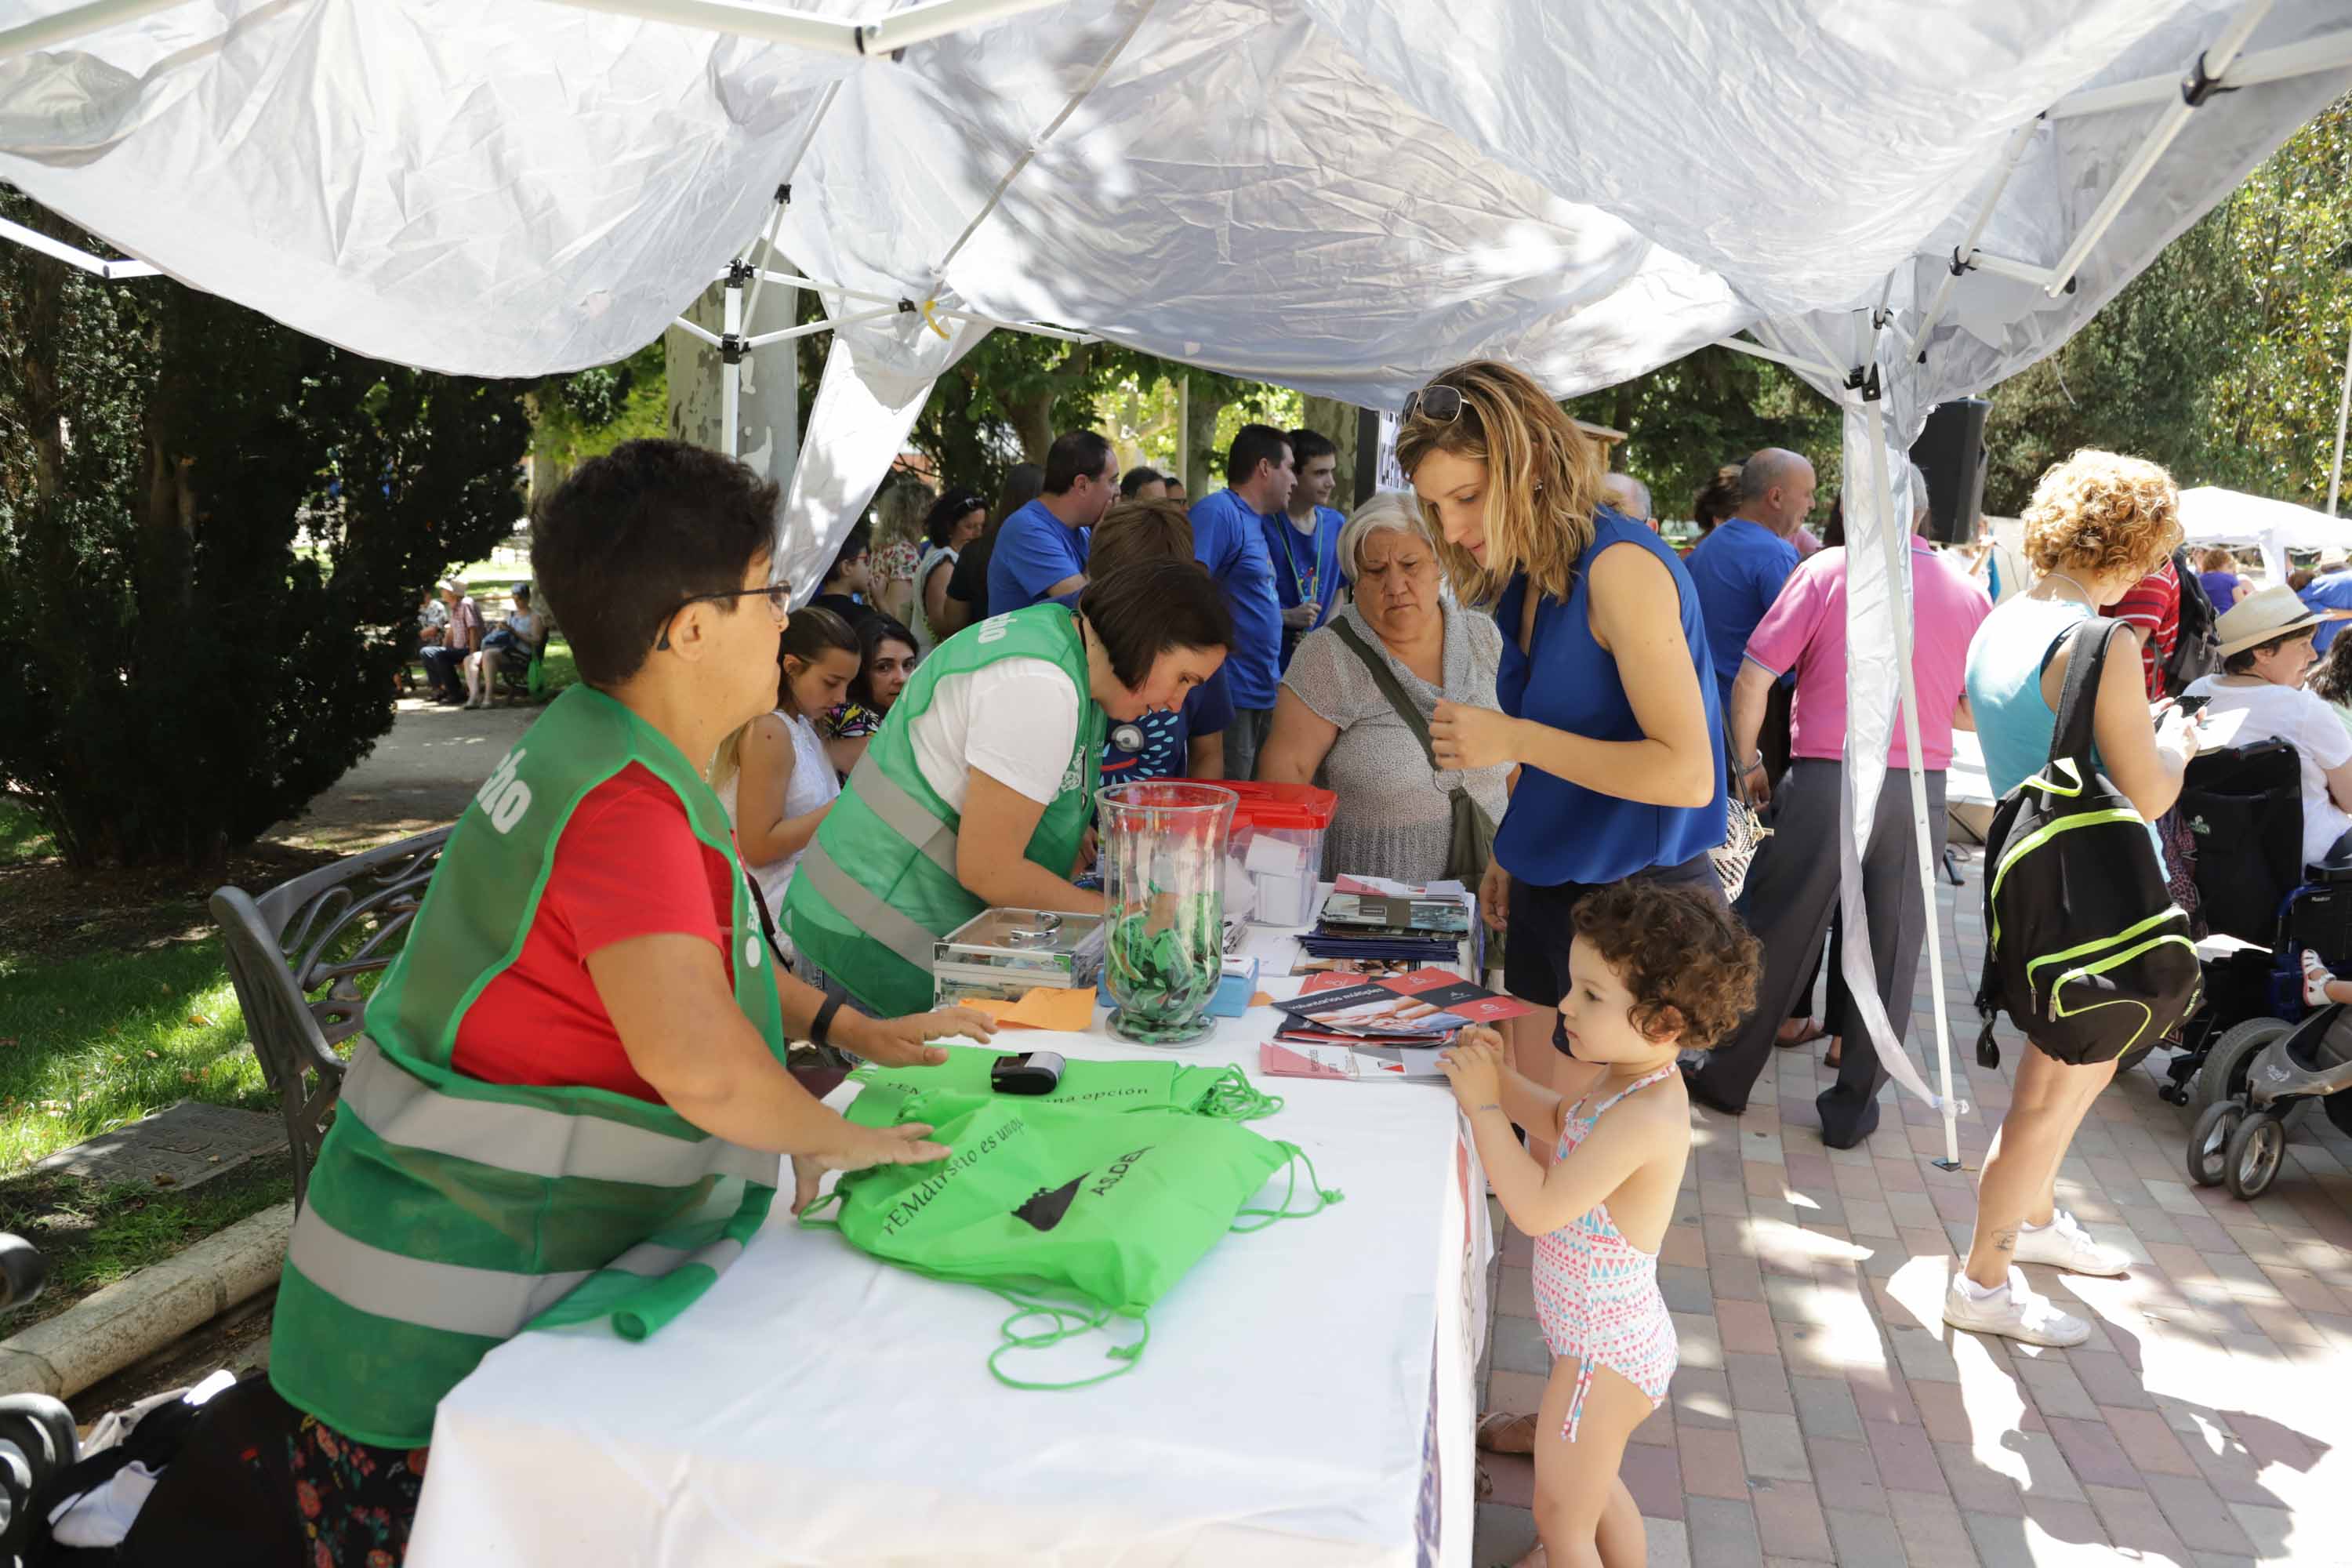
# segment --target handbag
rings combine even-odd
[[[1723,735],[1728,788],[1726,802],[1726,837],[1718,847],[1708,852],[1711,863],[1724,887],[1727,900],[1736,901],[1743,889],[1746,879],[1763,841],[1772,834],[1748,797],[1742,770],[1731,746],[1727,718]]]
[[[1445,875],[1474,890],[1479,888],[1492,858],[1495,823],[1459,782],[1451,790],[1452,824]],[[1433,773],[1442,772],[1434,753],[1427,720],[1402,687],[1384,658],[1373,650],[1347,621],[1336,618],[1328,625],[1364,665],[1381,691],[1418,741]]]

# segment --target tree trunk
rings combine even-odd
[[[1223,484],[1224,453],[1214,450],[1218,419],[1228,400],[1205,391],[1202,378],[1194,377],[1188,406],[1185,472],[1183,476],[1188,497],[1196,500]]]

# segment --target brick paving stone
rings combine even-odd
[[[1859,1440],[1864,1436],[1862,1423],[1850,1386],[1843,1377],[1791,1375],[1790,1381],[1801,1429],[1808,1437],[1838,1437]]]
[[[1894,1521],[1885,1515],[1832,1508],[1824,1511],[1840,1568],[1907,1568],[1907,1556]]]
[[[1978,1559],[1958,1507],[1947,1499],[1921,1494],[1907,1495],[1893,1516],[1911,1568],[1977,1568]]]
[[[1678,1447],[1628,1444],[1619,1472],[1643,1516],[1679,1520],[1684,1516],[1685,1501]]]
[[[2107,1408],[2098,1412],[2131,1462],[2146,1476],[2196,1477],[2199,1469],[2164,1417],[2154,1410]]]
[[[1515,1413],[1531,1412],[1538,1409],[1548,1377],[1498,1368],[1490,1371],[1485,1410]]]
[[[1712,1313],[1715,1294],[1710,1288],[1707,1270],[1661,1266],[1656,1270],[1658,1286],[1669,1310],[1677,1312]]]
[[[2202,1481],[2168,1478],[2151,1492],[2169,1525],[2191,1550],[2256,1555],[2253,1541],[2232,1510],[2259,1505],[2226,1503]]]
[[[1646,1568],[1693,1568],[1685,1523],[1680,1520],[1657,1520],[1644,1519],[1647,1551]]]
[[[1741,1442],[1738,1430],[1684,1426],[1678,1428],[1678,1456],[1685,1491],[1691,1496],[1743,1500],[1748,1494],[1748,1479]]]
[[[1864,1421],[1866,1437],[1883,1486],[1892,1491],[1942,1493],[1948,1490],[1927,1432],[1923,1426]]]
[[[2103,1421],[2045,1417],[2047,1426],[2075,1477],[2083,1483],[2130,1488],[2143,1485],[2138,1470],[2110,1428]]]
[[[1835,1559],[1826,1522],[1814,1489],[1801,1480],[1767,1479],[1759,1481],[1749,1500],[1763,1552],[1770,1558],[1824,1562]]]
[[[1512,1563],[1535,1545],[1537,1534],[1531,1511],[1483,1500],[1475,1505],[1473,1558],[1480,1563]]]
[[[1812,1478],[1798,1421],[1791,1415],[1741,1410],[1736,1413],[1747,1473],[1752,1481],[1760,1478],[1786,1481],[1809,1482]]]
[[[1762,1302],[1720,1300],[1714,1304],[1721,1350],[1731,1353],[1772,1353],[1779,1349],[1774,1325],[1768,1308]]]
[[[2179,1540],[2146,1491],[2086,1485],[2085,1491],[2110,1542],[2117,1548],[2147,1556],[2160,1557],[2176,1563],[2187,1562],[2189,1551]]]
[[[1793,1415],[1795,1408],[1783,1364],[1778,1354],[1725,1354],[1724,1359],[1734,1411],[1755,1411]]]
[[[1721,1368],[1724,1351],[1716,1313],[1710,1310],[1703,1314],[1677,1312],[1671,1313],[1678,1342],[1679,1365],[1708,1369]]]
[[[1870,1448],[1865,1442],[1834,1438],[1808,1438],[1805,1445],[1820,1499],[1825,1507],[1883,1514],[1888,1510],[1887,1497],[1880,1482]]]
[[[2045,1350],[2037,1354],[2019,1354],[2015,1361],[2018,1375],[2032,1395],[2034,1405],[2044,1416],[2097,1420],[2100,1411],[2062,1352]]]
[[[2086,1393],[2097,1405],[2109,1408],[2154,1409],[2154,1399],[2147,1391],[2145,1374],[2133,1369],[2122,1356],[2084,1347],[2065,1352],[2067,1362]]]
[[[1716,1300],[1736,1300],[1762,1303],[1765,1300],[1762,1271],[1753,1258],[1710,1250],[1707,1255],[1706,1273]]]
[[[1685,1369],[1676,1372],[1670,1387],[1669,1397],[1675,1425],[1729,1429],[1734,1426],[1727,1379],[1721,1372]]]
[[[1550,1356],[1539,1327],[1532,1319],[1498,1315],[1490,1331],[1491,1353],[1494,1365],[1500,1369],[1547,1377],[1550,1369]]]
[[[1966,1444],[1973,1439],[1973,1425],[1968,1410],[1962,1384],[1930,1383],[1914,1384],[1910,1390],[1927,1436],[1933,1442]]]
[[[1981,1512],[1963,1512],[1963,1522],[1983,1568],[2042,1568],[2036,1558],[2027,1522],[2021,1512],[2014,1517]]]
[[[1492,1482],[1492,1489],[1486,1500],[1514,1508],[1532,1509],[1535,1480],[1534,1464],[1531,1457],[1482,1453],[1477,1462]]]
[[[1867,1420],[1916,1423],[1919,1419],[1917,1408],[1910,1397],[1907,1382],[1897,1369],[1879,1364],[1849,1368],[1847,1380],[1862,1415]]]
[[[2027,1514],[2029,1521],[2053,1540],[2081,1546],[2105,1547],[2111,1544],[2097,1514],[2087,1501],[2028,1499]]]
[[[1703,1568],[1762,1568],[1763,1553],[1754,1512],[1743,1496],[1739,1500],[1694,1496],[1687,1503],[1685,1521],[1692,1562]]]
[[[1530,1269],[1507,1266],[1499,1270],[1495,1303],[1499,1313],[1531,1320],[1536,1316],[1533,1305]]]
[[[1674,1422],[1675,1411],[1671,1400],[1660,1406],[1633,1431],[1632,1444],[1670,1447],[1676,1445],[1676,1432]]]
[[[2014,1478],[2016,1465],[2021,1464],[2026,1473],[2020,1489],[2029,1497],[2074,1501],[2084,1501],[2081,1485],[2051,1432],[2019,1432],[2000,1434],[1990,1439],[2011,1458],[2004,1468]]]
[[[2299,1540],[2296,1521],[2286,1510],[2246,1504],[2231,1505],[2231,1515],[2254,1544],[2257,1558],[2276,1560],[2300,1554],[2315,1555],[2343,1545],[2343,1542],[2311,1542],[2309,1531],[2301,1531]],[[2305,1548],[2302,1553],[2296,1552],[2298,1544]]]

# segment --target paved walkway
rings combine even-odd
[[[2060,1199],[2095,1234],[2139,1260],[2126,1279],[2096,1280],[2033,1268],[2036,1285],[2095,1327],[2079,1350],[2042,1350],[1954,1332],[1940,1322],[1942,1292],[1971,1231],[1974,1173],[2010,1095],[2020,1040],[2004,1027],[2001,1072],[1976,1068],[1971,996],[1982,953],[1980,892],[1972,866],[1966,888],[1942,889],[1954,1079],[1973,1106],[1958,1128],[1965,1173],[1938,1171],[1943,1129],[1924,1107],[1906,1101],[1860,1151],[1828,1151],[1818,1139],[1819,1046],[1780,1052],[1742,1119],[1695,1110],[1694,1160],[1659,1273],[1683,1345],[1671,1398],[1630,1445],[1622,1473],[1647,1520],[1652,1563],[1717,1568],[1803,1561],[1867,1568],[1957,1568],[2134,1561],[2215,1568],[2252,1563],[2352,1563],[2352,1145],[2315,1111],[2295,1125],[2287,1168],[2254,1205],[2189,1184],[2182,1166],[2188,1114],[2158,1100],[2162,1056],[2123,1079],[2096,1103],[2061,1173]],[[1504,1252],[1487,1408],[1534,1409],[1549,1366],[1529,1297],[1528,1243],[1496,1217]],[[1532,1541],[1530,1460],[1482,1455],[1495,1491],[1479,1510],[1476,1563],[1511,1563]],[[1924,963],[1912,1037],[1934,1043]]]
[[[541,705],[504,700],[488,710],[468,710],[414,696],[399,699],[394,727],[358,764],[309,803],[302,813],[274,826],[267,837],[296,845],[352,853],[454,823],[496,763],[542,710]]]

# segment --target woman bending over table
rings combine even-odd
[[[813,1099],[783,1065],[786,1041],[812,1037],[884,1064],[939,1063],[934,1037],[991,1035],[987,1020],[964,1009],[887,1020],[863,1016],[786,974],[768,957],[726,816],[702,772],[721,741],[772,705],[789,586],[770,580],[777,488],[738,462],[677,441],[634,441],[584,465],[538,508],[532,559],[541,595],[567,630],[581,674],[498,765],[451,834],[404,946],[375,993],[294,1229],[276,1306],[268,1377],[286,1402],[294,1495],[283,1500],[310,1563],[395,1565],[406,1551],[438,1401],[497,1346],[527,1328],[603,1322],[639,1338],[686,1310],[761,1226],[785,1153],[804,1203],[822,1172],[945,1158],[924,1127],[860,1129]]]

